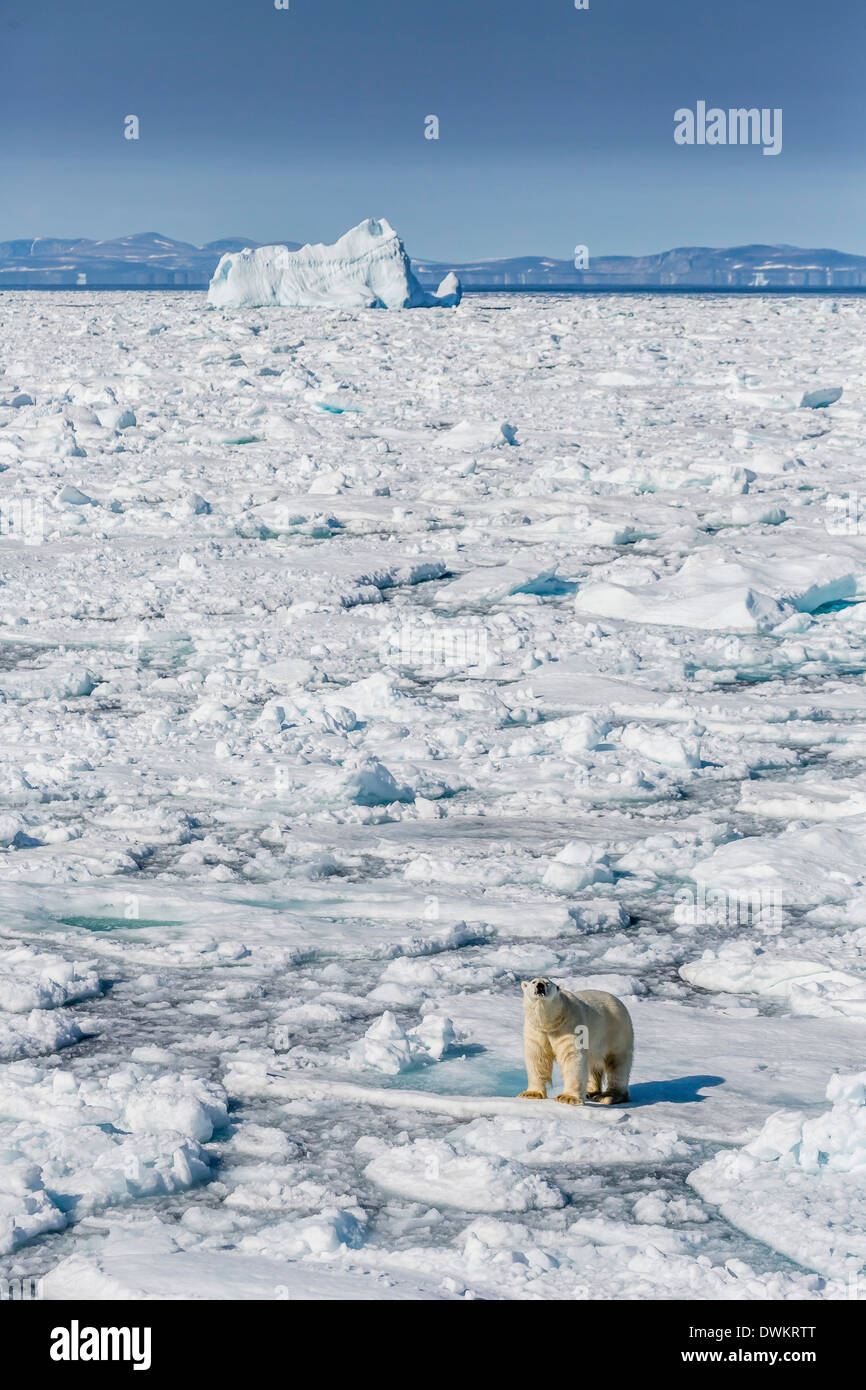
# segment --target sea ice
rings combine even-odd
[[[469,296],[445,314],[375,314],[356,307],[411,292],[402,251],[381,229],[350,272],[323,253],[236,258],[240,313],[189,294],[3,295],[0,407],[2,594],[0,667],[0,1277],[40,1276],[47,1297],[374,1297],[804,1299],[845,1297],[858,1252],[861,1104],[856,1086],[825,1099],[828,1072],[860,1075],[866,1021],[864,546],[857,504],[866,391],[857,372],[866,302],[841,297],[831,318],[815,298]],[[519,980],[538,974],[625,997],[638,1039],[629,1106],[603,1109],[526,1101]],[[830,359],[845,397],[828,409],[800,408]],[[320,313],[273,305],[282,287],[347,298]]]
[[[740,1150],[722,1151],[690,1174],[689,1183],[703,1198],[721,1208],[727,1220],[806,1267],[846,1281],[862,1279],[866,1270],[866,1192],[863,1181],[866,1170],[866,1073],[832,1076],[826,1091],[832,1108],[816,1116],[786,1109],[769,1117],[759,1135]]]
[[[411,1200],[444,1205],[470,1211],[495,1212],[502,1211],[519,1212],[560,1207],[566,1202],[564,1196],[553,1184],[517,1164],[496,1156],[467,1152],[459,1144],[433,1140],[417,1140],[400,1147],[385,1146],[373,1138],[361,1138],[357,1147],[364,1156],[373,1155],[365,1169],[366,1176],[385,1190]]]

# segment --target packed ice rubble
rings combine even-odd
[[[0,409],[2,498],[42,499],[0,543],[0,1192],[0,1277],[43,1276],[45,1296],[312,1297],[846,1297],[848,1259],[812,1263],[729,1218],[721,1170],[701,1194],[686,1182],[720,1147],[741,1154],[778,1110],[823,1116],[828,1073],[861,1071],[866,1010],[865,541],[856,519],[863,432],[864,301],[736,300],[473,297],[456,313],[214,312],[202,295],[75,296],[4,295]],[[632,1106],[608,1113],[524,1102],[519,979],[529,971],[626,998],[638,1039]],[[833,1237],[842,1189],[797,1162],[797,1202],[810,1208],[818,1259]],[[815,410],[800,406],[824,361],[835,360],[845,395]],[[778,1194],[785,1157],[750,1167],[742,1191]],[[727,390],[731,361],[767,388]]]
[[[16,1061],[0,1073],[0,1112],[4,1116],[0,1143],[0,1254],[6,1254],[43,1232],[60,1230],[108,1207],[139,1197],[165,1195],[182,1191],[209,1177],[212,1159],[204,1145],[227,1120],[225,1094],[222,1088],[191,1076],[167,1073],[158,1074],[135,1063],[117,1068],[101,1081],[78,1081],[68,1072]]]
[[[0,946],[0,1063],[53,1052],[80,1040],[84,1034],[82,1016],[63,1006],[96,997],[100,991],[100,982],[92,964],[69,962],[58,956],[24,946]]]
[[[832,1076],[825,1093],[832,1108],[816,1115],[785,1109],[770,1116],[757,1137],[738,1151],[722,1150],[690,1175],[689,1183],[706,1200],[720,1207],[729,1222],[808,1268],[849,1282],[852,1297],[863,1298],[866,1288],[866,1073]]]
[[[279,244],[224,255],[217,266],[207,292],[210,304],[220,307],[252,307],[274,305],[293,308],[332,307],[348,309],[377,308],[455,307],[460,302],[462,290],[458,277],[453,272],[446,276],[435,293],[425,291],[414,275],[404,245],[386,219],[367,219],[348,231],[332,245],[309,244],[294,252]]]

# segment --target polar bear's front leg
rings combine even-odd
[[[554,1054],[547,1036],[529,1028],[524,1029],[524,1050],[527,1075],[527,1089],[520,1093],[519,1098],[538,1099],[545,1099],[547,1095],[547,1086],[551,1083]]]
[[[574,1033],[562,1033],[553,1039],[553,1046],[563,1079],[563,1092],[555,1098],[558,1102],[575,1105],[581,1105],[585,1103],[588,1080],[588,1067],[585,1047],[579,1045]]]

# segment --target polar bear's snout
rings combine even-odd
[[[541,977],[528,981],[524,981],[522,985],[523,990],[531,996],[542,998],[548,998],[554,993],[556,986],[547,978]]]

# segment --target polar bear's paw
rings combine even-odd
[[[625,1103],[629,1102],[629,1093],[618,1091],[616,1092],[608,1092],[599,1096],[598,1103],[604,1105],[611,1105]]]
[[[518,1098],[527,1099],[536,1099],[543,1100],[547,1098],[543,1092],[536,1090],[526,1090],[518,1094]]]
[[[586,1100],[592,1102],[596,1102],[601,1100],[603,1095],[601,1091],[595,1090],[597,1091],[587,1091],[586,1096]]]
[[[583,1099],[573,1093],[563,1092],[555,1098],[557,1102],[572,1105],[584,1105]]]

